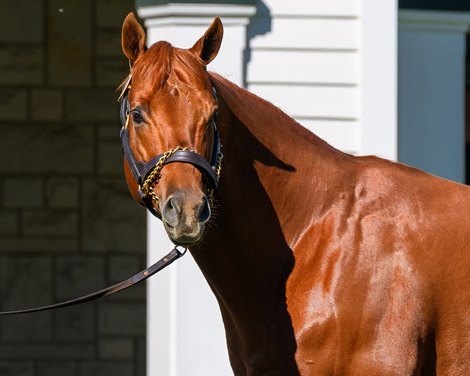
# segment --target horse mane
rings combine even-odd
[[[140,54],[134,63],[132,71],[137,76],[139,81],[146,82],[153,87],[159,88],[163,86],[168,79],[172,69],[174,50],[173,46],[169,43],[164,41],[161,41],[154,44],[142,54]]]

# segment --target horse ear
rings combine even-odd
[[[194,45],[190,50],[198,56],[202,61],[204,65],[208,65],[217,55],[219,51],[221,44],[223,36],[223,26],[221,21],[219,17],[216,17],[210,26],[205,33]]]
[[[145,32],[141,26],[136,19],[132,12],[127,15],[124,21],[122,29],[122,36],[121,40],[122,50],[129,60],[132,65],[140,53],[146,50],[146,39]]]

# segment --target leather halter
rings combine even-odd
[[[138,185],[138,193],[145,207],[156,217],[160,219],[160,215],[153,205],[152,197],[146,192],[142,188],[143,183],[156,167],[159,162],[166,153],[162,153],[152,158],[149,162],[141,161],[137,161],[130,146],[129,137],[129,130],[128,126],[130,113],[130,105],[128,97],[132,75],[130,73],[122,87],[121,95],[118,100],[121,102],[120,111],[120,117],[122,125],[120,133],[121,143],[122,149],[134,178]],[[186,149],[174,151],[170,157],[164,159],[163,165],[177,162],[188,163],[198,168],[205,178],[206,184],[212,189],[217,188],[219,178],[217,169],[218,169],[219,158],[221,157],[221,145],[215,117],[209,122],[213,129],[213,147],[210,162],[205,158],[194,151]],[[218,100],[214,86],[213,93],[215,99]]]

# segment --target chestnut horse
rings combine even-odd
[[[146,189],[137,181],[127,157],[124,166],[127,183],[134,198],[161,218],[169,237],[174,243],[188,246],[218,300],[225,327],[230,361],[235,375],[470,375],[470,219],[470,191],[468,187],[433,176],[413,168],[374,157],[356,157],[340,152],[308,131],[273,105],[213,73],[208,73],[205,68],[217,55],[222,39],[223,27],[218,17],[191,49],[179,49],[161,41],[147,48],[143,29],[130,13],[123,24],[122,48],[131,65],[130,85],[122,88],[129,105],[124,116],[128,148],[136,161],[158,163],[158,170],[145,171]],[[218,140],[217,127],[224,155],[220,180],[207,187],[207,167],[218,169],[211,160]],[[169,164],[170,155],[178,156],[177,146],[188,151]],[[208,161],[205,168],[191,157],[196,155]],[[212,190],[215,204],[211,207]],[[217,214],[208,221],[212,211]]]

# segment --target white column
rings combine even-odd
[[[399,160],[440,176],[461,182],[465,181],[465,64],[466,36],[470,23],[470,13],[463,13],[420,11],[400,11],[399,54]]]
[[[216,15],[221,17],[224,27],[224,37],[221,49],[217,57],[211,64],[209,69],[221,74],[231,81],[239,85],[243,85],[244,60],[243,55],[246,45],[246,29],[250,18],[256,13],[256,7],[244,5],[204,4],[169,4],[165,5],[142,7],[138,9],[139,16],[145,20],[149,42],[153,43],[159,40],[165,40],[178,47],[189,48],[201,37]]]
[[[397,0],[362,0],[362,12],[361,16],[362,34],[362,78],[361,82],[362,96],[361,132],[362,136],[361,154],[373,154],[393,160],[397,160],[397,15],[398,7]]]
[[[232,374],[228,359],[224,330],[219,309],[215,299],[200,271],[189,253],[185,257],[148,282],[148,300],[147,376],[199,376],[228,375]],[[218,56],[208,68],[243,86],[243,76],[244,66],[243,55],[246,44],[246,26],[257,9],[253,6],[210,4],[166,4],[166,5],[142,7],[138,9],[138,15],[145,20],[149,45],[161,39],[168,41],[177,47],[191,47],[203,34],[215,16],[220,16],[224,25],[224,39]],[[172,247],[160,222],[148,214],[148,263],[154,262]]]

